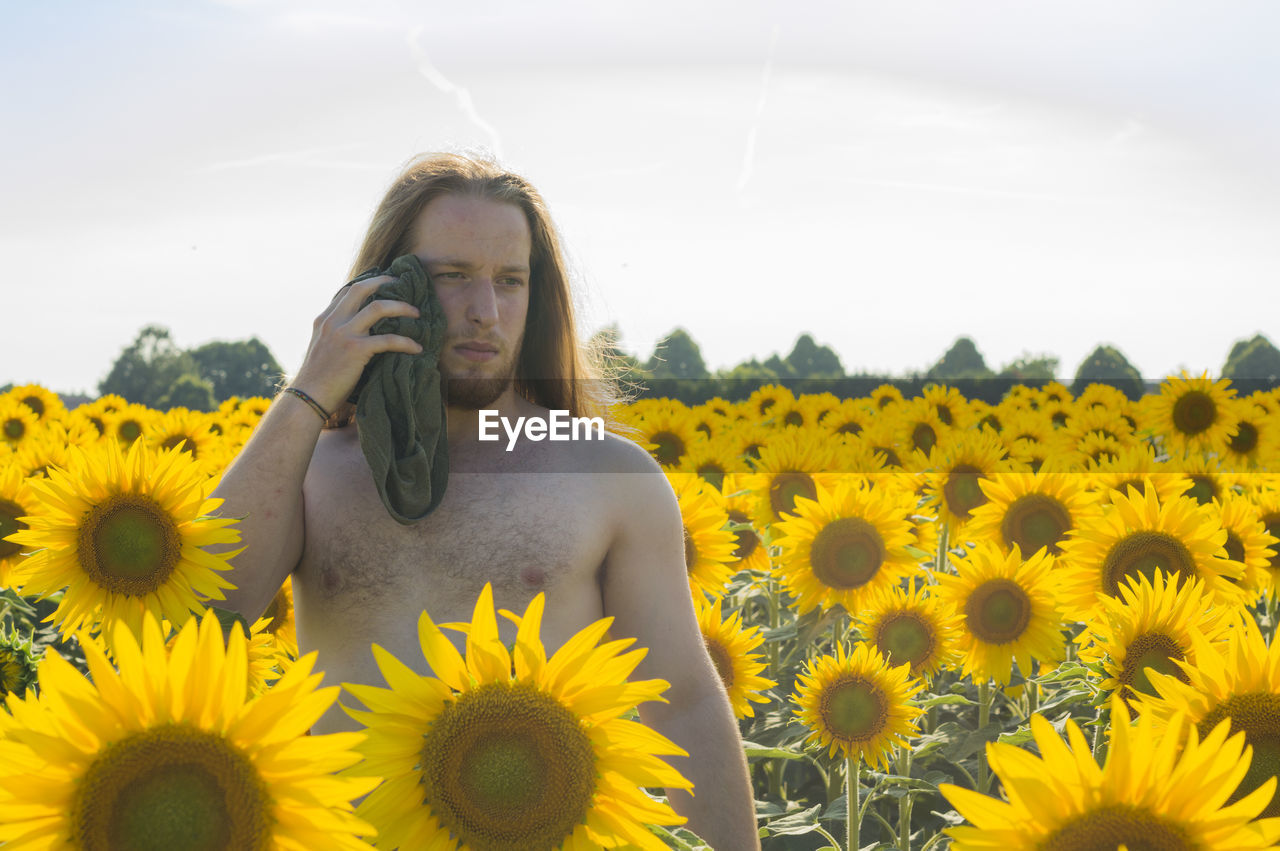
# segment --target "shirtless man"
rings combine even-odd
[[[426,674],[415,626],[424,607],[436,623],[468,620],[484,583],[493,582],[495,605],[521,613],[540,591],[548,597],[541,635],[550,655],[576,632],[601,617],[612,616],[611,638],[632,637],[649,652],[633,676],[668,680],[667,703],[643,703],[640,718],[691,754],[667,759],[695,784],[695,795],[668,789],[673,807],[717,850],[758,849],[748,773],[732,709],[697,629],[686,576],[679,505],[659,467],[641,448],[621,438],[567,441],[480,442],[478,409],[496,409],[503,417],[549,417],[549,409],[568,410],[575,416],[600,413],[576,338],[563,259],[544,204],[528,183],[489,164],[447,154],[417,160],[392,186],[375,216],[353,269],[386,268],[400,254],[415,253],[430,274],[448,323],[439,367],[448,386],[447,432],[450,474],[445,496],[435,511],[414,525],[397,524],[380,501],[353,424],[322,430],[322,418],[300,396],[280,394],[213,494],[225,500],[220,513],[238,517],[245,550],[236,560],[227,605],[252,620],[264,611],[287,576],[293,573],[298,639],[303,652],[315,650],[327,685],[349,682],[384,685],[369,648],[375,642]],[[329,412],[341,408],[375,352],[418,353],[419,345],[407,337],[368,334],[382,316],[417,316],[417,307],[390,299],[361,304],[390,278],[381,275],[343,289],[315,321],[311,343],[293,383]],[[335,705],[314,728],[319,733],[359,727]],[[514,642],[514,626],[499,618],[504,643]],[[521,379],[570,378],[543,384]]]

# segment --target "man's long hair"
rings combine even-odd
[[[605,368],[598,345],[579,343],[567,269],[558,236],[543,198],[531,184],[490,160],[450,153],[433,153],[416,156],[390,186],[374,214],[365,237],[350,270],[348,280],[371,268],[386,270],[394,259],[411,251],[411,229],[424,207],[441,195],[459,195],[515,205],[523,211],[531,233],[530,300],[513,388],[528,400],[550,410],[568,410],[571,416],[599,416],[610,422],[610,407],[617,399],[615,386],[604,377]],[[344,403],[325,425],[338,428],[351,422],[355,407]]]

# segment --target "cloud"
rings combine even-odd
[[[408,35],[407,42],[414,55],[419,73],[441,92],[452,97],[460,111],[480,130],[489,138],[492,152],[499,160],[502,156],[502,148],[500,136],[496,128],[480,116],[467,89],[460,86],[447,79],[435,66],[420,43],[423,27],[416,27]]]

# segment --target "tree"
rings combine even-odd
[[[689,334],[683,328],[676,328],[665,338],[659,342],[645,367],[655,378],[696,379],[704,379],[709,377],[709,373],[701,355],[699,347]]]
[[[976,379],[993,377],[993,373],[986,364],[983,357],[970,338],[963,336],[958,338],[938,362],[925,372],[925,379],[948,381],[959,379]]]
[[[181,407],[199,411],[210,411],[217,407],[213,384],[199,375],[189,373],[181,376],[176,380],[168,392],[155,407],[166,409]]]
[[[1272,386],[1280,382],[1280,351],[1265,336],[1258,334],[1251,339],[1236,341],[1222,369],[1222,377],[1237,381],[1255,381]]]
[[[134,342],[124,349],[105,378],[98,384],[99,394],[118,394],[129,401],[157,408],[180,377],[190,374],[198,374],[198,368],[191,354],[180,349],[175,345],[167,328],[157,325],[148,325],[141,330]]]
[[[283,370],[265,344],[255,337],[247,341],[213,341],[190,351],[198,369],[198,376],[210,383],[216,403],[234,396],[245,397],[265,396],[270,397],[275,395]]]
[[[1071,390],[1073,394],[1078,395],[1091,383],[1108,384],[1121,390],[1132,400],[1138,400],[1145,391],[1145,384],[1140,374],[1116,348],[1108,345],[1099,345],[1079,366]]]
[[[824,378],[843,377],[844,371],[838,356],[830,347],[818,345],[808,333],[800,336],[786,360],[787,365],[795,376],[803,378]]]
[[[1047,354],[1035,355],[1025,353],[1004,366],[997,375],[998,378],[1007,379],[1017,383],[1030,384],[1038,384],[1056,380],[1059,363],[1059,358]]]

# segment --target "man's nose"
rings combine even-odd
[[[466,318],[469,322],[482,327],[490,327],[496,323],[498,316],[496,293],[493,279],[478,275],[472,282],[468,290],[468,298],[466,308]]]

